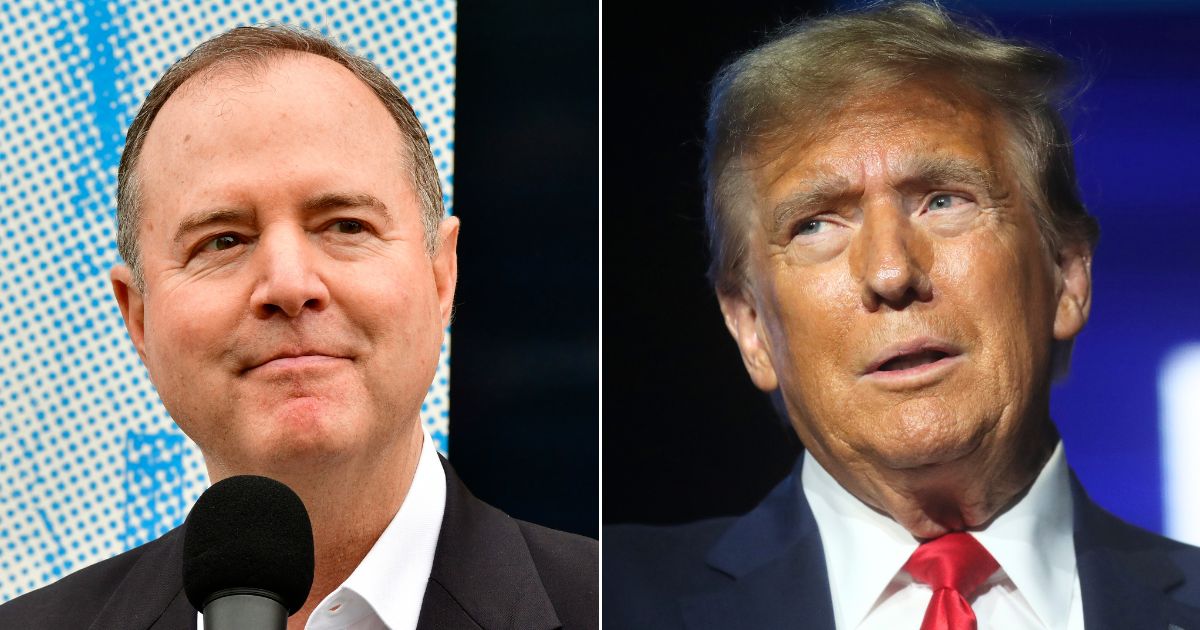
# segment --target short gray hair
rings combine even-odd
[[[147,133],[160,110],[173,94],[191,77],[233,63],[250,72],[262,68],[271,61],[286,54],[311,53],[331,60],[346,68],[373,91],[395,120],[408,145],[407,166],[420,203],[427,251],[432,255],[437,247],[436,232],[445,213],[440,182],[428,139],[410,104],[392,81],[369,60],[351,53],[320,35],[290,26],[268,25],[236,28],[201,44],[169,68],[152,88],[130,126],[118,171],[117,194],[117,241],[119,253],[131,269],[135,287],[145,290],[138,231],[142,214],[140,185],[137,168]]]
[[[1078,190],[1070,137],[1060,111],[1066,106],[1073,86],[1069,64],[1055,53],[993,36],[953,18],[938,6],[914,2],[874,6],[862,11],[831,15],[785,27],[758,47],[738,57],[717,74],[710,95],[704,166],[706,223],[711,260],[709,277],[719,294],[734,293],[744,288],[747,241],[745,175],[764,148],[794,135],[801,126],[811,130],[858,92],[898,84],[929,74],[950,77],[961,93],[977,94],[1006,119],[1012,131],[1011,148],[1023,192],[1035,210],[1046,250],[1057,253],[1066,244],[1094,247],[1099,234],[1098,222],[1085,209]]]

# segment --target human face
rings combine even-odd
[[[914,83],[842,111],[813,136],[785,148],[753,174],[756,211],[750,222],[749,283],[741,294],[722,296],[722,308],[754,382],[765,391],[780,388],[789,416],[808,450],[850,491],[915,530],[928,534],[983,522],[1033,478],[1053,445],[1054,435],[1047,415],[1052,342],[1073,339],[1086,319],[1090,283],[1086,252],[1050,253],[1043,247],[1035,215],[1007,158],[1005,126],[976,102],[947,99],[943,90]]]
[[[322,465],[385,459],[418,435],[418,410],[435,371],[444,327],[448,324],[456,274],[457,220],[446,218],[439,231],[437,255],[428,256],[418,200],[405,166],[406,148],[400,130],[374,93],[342,66],[312,54],[282,56],[251,75],[236,67],[189,81],[164,105],[148,133],[140,163],[143,216],[139,231],[145,278],[144,294],[131,284],[128,268],[114,269],[113,284],[128,330],[172,419],[203,449],[213,479],[244,473],[287,475]]]

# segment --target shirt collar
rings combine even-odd
[[[1066,627],[1070,613],[1070,604],[1076,579],[1076,567],[1073,537],[1073,515],[1069,473],[1060,441],[1050,458],[1024,497],[1002,514],[998,515],[986,529],[971,533],[992,555],[1046,627],[1054,628]]]
[[[355,600],[365,601],[387,627],[396,630],[416,627],[423,598],[432,567],[446,502],[446,477],[431,438],[423,432],[422,450],[412,483],[399,510],[371,549],[345,582],[326,597],[314,611],[313,616],[325,619],[310,619],[308,628],[323,628],[327,620],[339,628],[351,625],[357,620],[346,618],[345,611],[362,619],[370,611]],[[347,608],[342,615],[329,615],[327,611],[340,602]]]
[[[996,517],[985,530],[971,532],[992,555],[1046,627],[1066,627],[1076,572],[1069,474],[1060,442],[1028,491],[1013,507]],[[804,458],[800,480],[821,534],[837,628],[854,628],[865,618],[919,544],[901,525],[866,505],[847,491],[811,455]]]
[[[801,483],[818,526],[825,555],[835,619],[837,628],[855,628],[862,621],[917,546],[917,541],[899,524],[874,510],[848,492],[810,455],[806,455],[802,464]]]

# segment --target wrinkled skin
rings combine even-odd
[[[753,172],[746,287],[721,297],[721,307],[753,382],[764,391],[780,390],[790,419],[809,452],[851,493],[922,539],[985,524],[1030,485],[1058,440],[1048,413],[1052,345],[1075,338],[1086,321],[1090,302],[1090,250],[1077,245],[1052,254],[1043,246],[1037,221],[1008,157],[1006,126],[971,99],[948,99],[935,87],[910,83],[879,98],[867,98],[842,111],[815,134],[769,154]],[[952,349],[950,359],[910,374],[872,372],[872,365],[891,348],[915,341]]]

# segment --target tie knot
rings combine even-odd
[[[999,567],[995,559],[974,537],[964,532],[952,532],[920,545],[903,567],[918,581],[935,589],[950,588],[966,597],[975,592]]]

